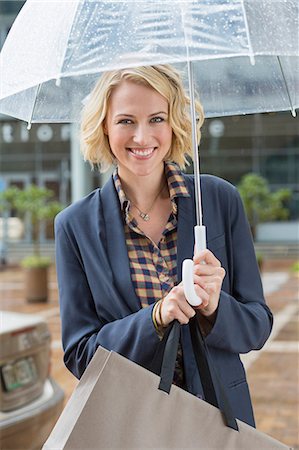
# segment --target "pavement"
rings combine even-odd
[[[266,300],[274,315],[274,326],[270,338],[262,350],[241,356],[246,368],[255,414],[257,428],[293,448],[299,450],[299,324],[298,320],[299,306],[299,275],[291,272],[292,260],[267,260],[263,270],[262,277]],[[52,351],[51,372],[53,377],[60,385],[64,389],[67,401],[78,382],[68,371],[65,367],[62,360],[61,333],[55,267],[50,268],[50,278],[49,301],[45,303],[27,303],[24,297],[23,280],[23,272],[17,267],[8,267],[0,272],[0,309],[41,315],[47,320],[52,336]]]

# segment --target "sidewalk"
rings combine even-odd
[[[299,391],[298,383],[299,375],[299,346],[298,314],[299,304],[299,276],[292,274],[289,270],[291,261],[275,261],[267,264],[262,278],[267,302],[274,314],[274,327],[270,338],[264,348],[260,351],[243,355],[242,359],[247,370],[257,425],[258,429],[265,432],[297,450],[299,450],[299,411],[298,407]],[[52,267],[50,274],[50,301],[46,304],[29,304],[24,300],[22,274],[21,270],[17,268],[0,271],[0,309],[43,315],[48,322],[52,335],[52,375],[65,391],[67,400],[78,382],[65,368],[62,359],[61,337],[57,289],[55,273]]]
[[[299,301],[299,276],[289,274],[288,278],[273,292],[266,294],[267,302],[274,315],[274,326],[270,337],[263,349],[258,352],[251,352],[246,363],[247,367],[248,380],[252,396],[257,428],[278,439],[297,450],[299,449],[299,332],[298,324]],[[279,271],[277,279],[281,276]],[[275,272],[271,276],[275,277]]]

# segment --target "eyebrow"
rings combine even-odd
[[[120,113],[115,116],[116,117],[120,117],[118,116],[125,117],[123,116],[128,117],[132,118],[136,116],[133,115],[124,113]],[[168,113],[164,111],[160,111],[149,115],[149,117],[151,117],[161,114],[168,115]]]

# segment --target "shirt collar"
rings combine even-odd
[[[174,201],[176,197],[190,197],[188,189],[183,176],[180,169],[175,163],[169,162],[165,162],[165,173],[167,180],[170,196],[171,201]],[[113,179],[116,190],[117,191],[122,211],[126,211],[129,202],[123,189],[121,183],[118,173],[117,166],[113,173]]]
[[[177,165],[174,163],[167,162],[169,163],[165,163],[165,172],[168,184],[170,195],[170,199],[173,200],[177,197],[190,197],[188,189],[181,171]]]

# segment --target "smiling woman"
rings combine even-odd
[[[189,114],[189,107],[190,101],[185,92],[179,73],[169,66],[165,65],[158,66],[140,67],[107,72],[102,75],[91,94],[82,114],[81,133],[81,147],[85,159],[102,171],[106,171],[114,161],[114,156],[111,152],[108,137],[105,133],[104,128],[110,98],[113,92],[121,83],[128,82],[134,83],[135,87],[147,87],[153,94],[161,96],[167,103],[165,110],[165,102],[162,111],[167,113],[168,122],[172,129],[172,139],[170,152],[168,156],[170,161],[175,161],[181,168],[185,167],[187,155],[192,156],[191,124]],[[196,105],[198,117],[198,143],[200,140],[200,129],[203,123],[204,117],[202,106],[198,101]],[[142,110],[146,103],[141,95],[134,99]],[[157,109],[152,110],[153,114],[160,113],[159,106],[155,105]],[[126,109],[119,113],[128,112],[126,104]],[[131,117],[124,117],[124,119],[131,119]],[[152,119],[157,123],[158,119]]]
[[[82,114],[81,145],[84,158],[102,171],[115,164],[113,174],[102,189],[98,189],[85,198],[67,208],[57,216],[55,224],[57,267],[65,364],[77,377],[81,377],[98,346],[114,351],[149,369],[167,327],[175,320],[181,324],[181,338],[176,365],[174,383],[200,398],[204,396],[200,376],[194,369],[195,363],[188,323],[192,321],[199,325],[218,371],[235,417],[254,425],[251,403],[243,367],[238,354],[262,347],[271,330],[272,315],[265,303],[250,232],[238,192],[233,186],[221,179],[211,176],[201,176],[203,204],[209,249],[194,255],[194,228],[195,222],[194,177],[185,175],[182,170],[192,152],[189,101],[178,72],[166,64],[108,72],[101,77],[90,96]],[[192,257],[194,262],[194,287],[202,302],[199,307],[193,308],[186,299],[181,279],[181,267],[183,259]],[[197,101],[197,131],[199,139],[203,116],[202,106]]]

